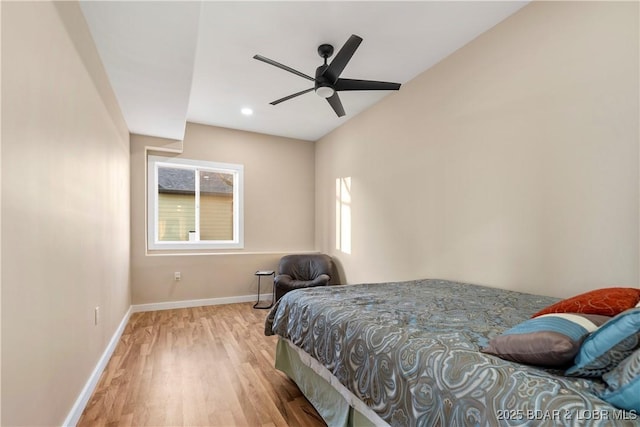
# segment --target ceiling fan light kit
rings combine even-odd
[[[323,44],[318,47],[318,53],[324,60],[324,64],[316,69],[315,78],[265,57],[256,54],[253,58],[287,71],[314,82],[314,87],[287,96],[274,101],[269,104],[275,105],[312,91],[321,97],[326,99],[338,117],[344,116],[345,112],[337,92],[342,91],[385,90],[399,90],[400,84],[396,83],[366,80],[343,79],[339,78],[341,74],[362,41],[358,35],[352,35],[338,52],[330,64],[327,64],[327,59],[332,56],[334,49],[331,44]]]
[[[328,85],[318,85],[315,90],[316,94],[323,98],[328,98],[334,95],[335,91],[333,88]]]

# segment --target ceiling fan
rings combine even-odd
[[[257,54],[253,58],[282,69],[314,82],[314,87],[292,94],[269,103],[275,105],[312,91],[321,97],[326,98],[338,117],[344,116],[345,112],[337,92],[344,91],[379,90],[399,90],[401,84],[395,83],[367,80],[341,79],[340,75],[361,43],[363,39],[356,35],[352,35],[338,52],[330,64],[327,64],[327,59],[332,56],[334,49],[331,44],[323,44],[318,47],[318,53],[324,60],[324,64],[316,69],[315,78],[282,64]]]

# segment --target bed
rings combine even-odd
[[[602,380],[563,376],[563,370],[536,367],[508,361],[479,351],[492,339],[558,299],[506,290],[441,280],[418,280],[407,282],[320,287],[294,291],[285,295],[269,313],[265,326],[265,334],[279,336],[276,352],[276,367],[292,378],[330,426],[362,425],[425,426],[555,426],[559,425],[604,426],[639,426],[640,420],[636,414],[620,410],[597,397],[603,386]]]

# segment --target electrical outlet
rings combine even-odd
[[[176,281],[180,281],[181,279],[181,272],[174,272],[174,280]]]
[[[99,315],[100,308],[98,305],[96,308],[95,306],[94,317],[94,324],[97,325],[99,324],[100,314]]]

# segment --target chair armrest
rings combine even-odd
[[[322,274],[320,275],[310,282],[310,286],[328,285],[328,284],[330,280],[330,276],[326,274]]]
[[[282,285],[286,286],[290,286],[293,282],[293,278],[289,275],[284,274],[280,274],[274,277],[274,286]]]

